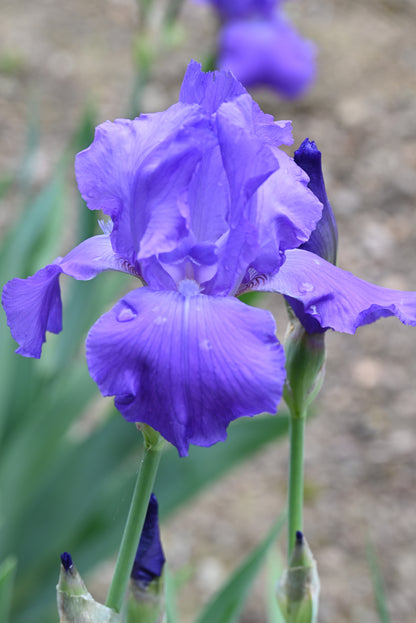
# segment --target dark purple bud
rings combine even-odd
[[[65,552],[61,554],[61,562],[66,572],[67,572],[73,567],[73,563],[72,558],[70,554],[66,552]]]
[[[303,544],[304,537],[303,539],[303,533],[301,531],[297,531],[296,534],[296,544],[301,545]]]
[[[131,575],[132,579],[140,583],[147,585],[155,579],[161,576],[165,559],[160,539],[160,535],[158,521],[158,505],[156,497],[152,494],[150,498],[147,512]]]
[[[306,138],[295,152],[294,157],[295,162],[307,173],[310,179],[308,186],[318,199],[322,202],[323,206],[322,216],[315,229],[312,233],[308,241],[300,247],[316,254],[335,265],[336,263],[338,240],[337,224],[330,204],[326,193],[321,164],[321,153],[314,142]]]

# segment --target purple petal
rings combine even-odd
[[[294,154],[294,160],[308,175],[310,179],[308,186],[318,199],[322,202],[323,206],[322,217],[307,242],[301,245],[301,248],[314,253],[334,264],[336,263],[338,240],[338,234],[336,220],[327,196],[322,170],[321,161],[321,153],[316,146],[315,142],[306,138]]]
[[[40,358],[43,344],[46,340],[46,332],[59,333],[62,329],[62,307],[59,283],[59,274],[64,273],[78,280],[90,280],[99,273],[108,270],[117,270],[134,274],[134,269],[116,254],[112,250],[110,238],[106,235],[100,235],[86,240],[75,248],[63,258],[59,258],[52,264],[40,270],[34,275],[25,279],[14,278],[3,287],[2,302],[6,313],[8,325],[14,338],[19,345],[16,353],[29,357]]]
[[[226,174],[230,196],[230,203],[227,213],[227,237],[219,246],[219,263],[217,273],[212,281],[206,285],[205,292],[219,294],[234,294],[246,271],[249,264],[255,259],[259,246],[256,210],[257,204],[255,199],[251,200],[257,190],[279,167],[277,150],[272,147],[272,142],[264,141],[265,123],[261,126],[261,138],[257,134],[257,124],[263,122],[249,94],[243,94],[233,101],[222,104],[218,110],[216,120],[222,162]],[[275,125],[270,123],[270,128]]]
[[[364,281],[324,260],[311,252],[299,249],[286,251],[286,261],[276,275],[256,285],[254,289],[280,292],[287,297],[290,304],[307,331],[311,333],[331,328],[337,331],[353,334],[359,326],[371,323],[382,317],[395,316],[405,324],[416,325],[416,292],[407,292],[384,288]]]
[[[280,165],[278,170],[273,174],[261,185],[256,194],[256,227],[258,234],[258,248],[255,259],[251,262],[238,290],[239,294],[252,286],[246,286],[258,275],[268,275],[273,274],[277,271],[284,260],[284,255],[287,249],[296,248],[302,243],[308,240],[317,223],[321,217],[322,205],[314,194],[307,188],[308,178],[300,167],[284,152],[279,151],[278,156]]]
[[[215,149],[206,152],[203,157],[199,166],[195,171],[189,190],[188,199],[190,208],[192,233],[199,242],[215,242],[228,230],[227,217],[229,206],[229,190],[218,144]]]
[[[20,346],[15,352],[26,357],[40,358],[42,345],[46,340],[46,332],[59,333],[62,329],[62,308],[59,284],[60,267],[56,265],[49,265],[39,271],[34,275],[26,279],[14,279],[8,282],[3,288],[2,301],[7,317],[7,322],[13,337]]]
[[[229,69],[246,88],[264,85],[271,87],[284,97],[291,98],[300,96],[311,83],[315,75],[315,47],[311,42],[303,39],[283,15],[276,15],[273,19],[245,20],[235,21],[225,24],[221,33],[219,65],[222,69]]]
[[[220,105],[227,101],[231,101],[240,95],[246,93],[245,89],[235,77],[229,72],[202,72],[200,64],[195,61],[191,61],[187,68],[181,88],[179,98],[179,102],[190,105],[197,104],[210,114],[216,112]]]
[[[274,174],[270,176],[257,192],[258,202],[257,210],[258,214],[258,226],[261,233],[261,239],[265,241],[272,239],[276,241],[276,247],[281,251],[297,247],[302,243],[307,241],[322,216],[322,204],[307,186],[309,180],[302,169],[283,151],[278,151],[279,167]]]
[[[257,112],[253,106],[253,100],[249,94],[245,94],[238,97],[232,102],[222,104],[218,111],[216,118],[222,161],[228,178],[231,196],[231,208],[234,208],[233,203],[243,196],[246,201],[271,174],[279,168],[279,164],[277,156],[264,139],[264,134],[259,138],[256,133],[255,121],[257,121]],[[230,221],[231,227],[239,221],[239,216],[232,213]]]
[[[153,580],[161,576],[165,560],[160,538],[158,518],[158,503],[154,494],[151,494],[144,524],[134,562],[131,577],[138,582],[147,585]]]
[[[139,274],[134,267],[128,263],[126,259],[113,251],[111,240],[109,235],[105,234],[88,238],[73,249],[63,258],[56,260],[60,267],[63,273],[76,279],[86,281],[96,277],[99,273],[110,270],[128,273],[140,278]]]
[[[242,416],[250,416],[263,411],[274,412],[280,399],[285,376],[283,351],[274,334],[274,320],[268,312],[250,307],[231,297],[213,297],[199,294],[197,283],[186,279],[179,285],[182,293],[155,291],[146,287],[132,291],[120,301],[92,327],[87,339],[87,357],[90,373],[104,395],[115,395],[115,405],[128,421],[143,422],[150,425],[176,446],[181,456],[186,455],[190,443],[207,447],[226,438],[226,428],[231,421]]]
[[[114,227],[111,236],[114,248],[133,265],[140,259],[162,252],[170,251],[181,238],[187,234],[187,214],[180,200],[201,156],[202,149],[207,147],[213,139],[209,124],[199,106],[178,103],[162,113],[146,114],[132,121],[120,119],[113,123],[105,122],[96,129],[94,141],[90,147],[76,156],[76,172],[79,189],[90,209],[101,209],[113,219]]]

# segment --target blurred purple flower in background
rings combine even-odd
[[[271,116],[264,114],[237,80],[227,71],[204,74],[193,61],[186,72],[178,103],[163,112],[99,125],[92,145],[76,157],[76,172],[79,189],[90,210],[102,210],[109,218],[103,234],[87,240],[28,279],[12,279],[3,290],[3,301],[12,335],[19,344],[18,354],[39,358],[47,330],[57,334],[62,328],[59,277],[61,273],[86,281],[105,270],[125,271],[146,285],[129,292],[94,324],[87,337],[87,358],[90,374],[105,396],[115,396],[116,407],[128,421],[148,423],[186,456],[190,443],[207,446],[225,439],[227,426],[234,419],[266,411],[274,413],[281,398],[285,375],[283,349],[275,336],[275,324],[271,313],[245,305],[235,297],[250,290],[274,290],[286,295],[308,331],[331,328],[352,333],[358,326],[388,315],[396,315],[405,323],[416,324],[416,294],[384,289],[362,281],[331,264],[311,250],[303,249],[321,219],[324,197],[317,198],[308,185],[309,177],[279,146],[292,144],[290,122],[274,122]]]
[[[244,0],[240,3],[229,0],[208,0],[217,10],[222,20],[222,25],[219,37],[218,68],[229,69],[246,88],[261,86],[269,87],[285,98],[294,98],[303,94],[313,81],[316,71],[315,59],[316,49],[313,43],[302,38],[283,13],[280,7],[281,2],[274,0]]]
[[[202,0],[195,0],[198,2],[211,4],[216,9],[223,20],[229,20],[242,18],[259,17],[271,17],[275,11],[276,7],[280,4],[281,0]]]

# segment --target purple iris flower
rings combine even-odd
[[[223,26],[220,35],[218,66],[232,71],[235,76],[248,88],[262,86],[267,86],[286,98],[294,98],[303,94],[313,81],[316,71],[315,60],[316,52],[314,44],[310,41],[303,39],[281,12],[268,19],[264,18],[247,20],[230,21]]]
[[[12,335],[19,344],[18,354],[39,358],[47,330],[58,334],[62,327],[59,282],[61,273],[86,281],[107,270],[126,271],[145,285],[132,290],[94,324],[87,337],[86,348],[89,371],[104,396],[114,396],[116,407],[128,421],[148,423],[186,456],[190,443],[207,446],[225,439],[227,426],[234,419],[266,411],[274,414],[281,397],[285,374],[283,349],[275,336],[275,322],[269,312],[246,305],[235,297],[250,290],[279,291],[297,305],[296,310],[308,330],[331,328],[350,333],[382,316],[396,315],[405,323],[416,324],[416,294],[379,288],[358,279],[301,246],[309,240],[322,215],[322,203],[308,187],[309,177],[279,146],[292,144],[290,122],[276,122],[261,110],[237,80],[227,71],[204,74],[193,61],[186,72],[178,103],[163,112],[99,125],[92,145],[76,157],[76,173],[79,189],[90,210],[102,210],[109,218],[102,234],[90,238],[28,279],[14,279],[5,286],[2,299]]]
[[[143,528],[135,558],[131,575],[132,579],[141,584],[146,586],[155,579],[161,577],[165,559],[160,539],[160,535],[158,519],[158,503],[154,494],[151,494]]]

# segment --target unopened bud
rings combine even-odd
[[[298,417],[303,417],[308,407],[316,397],[322,385],[325,369],[325,333],[315,333],[309,334],[298,319],[293,318],[289,325],[285,342],[286,367],[287,377],[284,392],[284,398],[290,409]]]
[[[160,538],[158,519],[158,505],[156,497],[152,494],[150,498],[147,512],[131,575],[123,613],[123,623],[161,623],[164,618],[165,607],[164,598],[163,568],[165,560]]]
[[[336,263],[338,240],[338,234],[336,220],[327,196],[321,165],[321,153],[314,142],[306,138],[294,154],[294,160],[308,175],[310,179],[308,186],[323,205],[322,216],[315,229],[311,234],[309,240],[305,243],[301,245],[301,248],[312,252],[335,265]]]
[[[296,537],[296,542],[289,562],[289,566],[284,573],[278,585],[277,592],[277,597],[279,605],[286,623],[316,623],[318,611],[320,584],[318,575],[316,562],[308,545],[301,532],[297,532]]]
[[[57,587],[57,596],[58,610],[60,618],[60,623],[121,623],[121,617],[113,610],[95,601],[88,591],[69,554],[65,552],[61,556],[61,568],[59,580]]]

